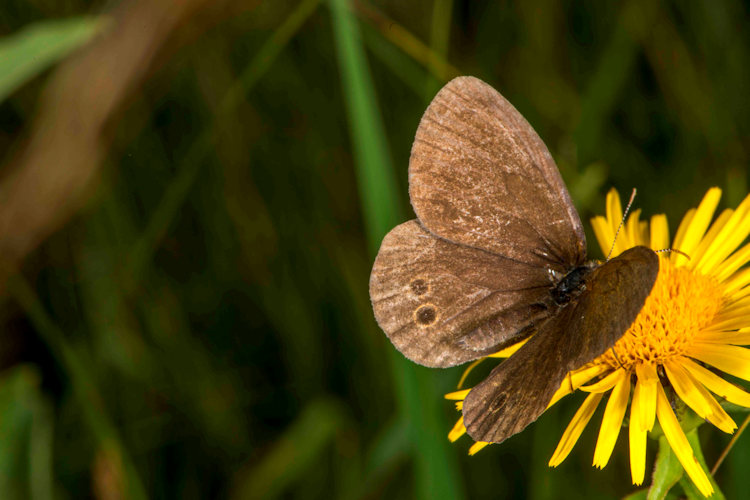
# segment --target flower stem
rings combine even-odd
[[[711,475],[714,476],[720,466],[740,436],[750,423],[750,415],[748,415],[743,422],[738,430],[734,435],[726,447],[718,458],[711,470]]]

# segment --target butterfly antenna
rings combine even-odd
[[[614,250],[618,235],[624,225],[628,214],[633,202],[636,195],[636,190],[637,189],[633,188],[629,201],[626,207],[620,224],[617,229],[614,237],[612,246],[606,258],[606,262],[610,260],[610,257]]]
[[[656,250],[655,253],[673,252],[677,253],[685,257],[689,260],[691,260],[690,256],[684,252],[681,251],[677,249],[670,248],[666,248],[664,249]]]

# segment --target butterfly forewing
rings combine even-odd
[[[635,247],[595,269],[586,280],[586,289],[575,301],[550,318],[540,326],[537,334],[512,356],[495,368],[485,380],[472,389],[463,404],[464,423],[470,436],[477,441],[501,442],[518,432],[537,419],[565,379],[567,373],[584,365],[610,349],[635,320],[652,288],[659,270],[658,256],[647,247]]]
[[[551,268],[563,274],[585,260],[586,243],[581,223],[551,155],[535,131],[513,106],[489,85],[473,77],[460,77],[451,81],[436,95],[420,122],[412,150],[409,168],[409,189],[411,202],[420,221],[430,232],[451,241],[490,251],[517,261]]]
[[[437,367],[453,366],[494,352],[505,344],[515,342],[521,329],[549,314],[543,303],[549,295],[550,278],[545,269],[515,262],[484,250],[456,244],[433,235],[414,219],[398,226],[385,237],[373,267],[370,282],[370,294],[376,319],[396,347],[407,357],[420,364]]]

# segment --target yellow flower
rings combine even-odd
[[[738,248],[750,233],[750,195],[734,210],[726,209],[710,224],[722,193],[719,188],[711,188],[698,207],[686,213],[670,246],[666,216],[656,214],[649,223],[639,220],[640,212],[635,210],[621,230],[614,247],[613,256],[639,244],[658,250],[672,248],[680,252],[661,253],[659,274],[651,293],[632,326],[610,351],[570,374],[550,402],[549,407],[576,388],[589,393],[566,429],[549,463],[553,467],[563,462],[578,439],[606,392],[611,392],[605,408],[594,455],[594,465],[602,469],[609,460],[630,403],[628,431],[629,435],[631,476],[634,484],[641,485],[645,476],[646,438],[657,418],[668,442],[690,478],[705,496],[711,495],[713,488],[705,470],[699,464],[672,408],[668,394],[678,397],[699,416],[725,432],[731,433],[738,427],[713,395],[740,406],[750,407],[750,394],[717,375],[714,369],[750,381],[750,350],[741,346],[750,345],[750,268],[743,268],[750,260],[750,243]],[[592,224],[598,241],[605,254],[609,252],[622,217],[620,198],[615,189],[608,192],[606,217],[594,217]],[[448,438],[455,440],[466,432],[460,418]],[[445,396],[457,400],[459,409],[469,390],[462,390]],[[469,453],[474,454],[489,443],[475,443]],[[492,357],[506,357],[513,353],[506,349]]]

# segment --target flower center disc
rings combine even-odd
[[[617,357],[610,350],[599,358],[597,362],[609,364],[613,368],[619,368],[621,363],[625,369],[633,369],[637,363],[661,363],[674,357],[683,355],[698,332],[710,323],[723,304],[724,298],[715,278],[701,274],[686,267],[676,267],[667,259],[661,258],[659,272],[653,288],[636,320],[614,347]]]

